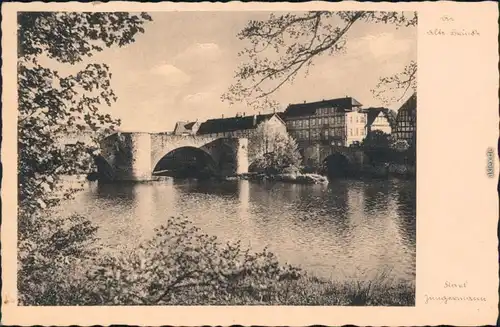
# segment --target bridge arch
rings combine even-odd
[[[103,181],[107,182],[112,181],[115,179],[115,175],[113,167],[102,155],[97,155],[93,156],[95,166],[97,167],[97,173],[99,181]]]
[[[351,157],[341,152],[334,152],[325,158],[322,163],[323,170],[326,175],[330,178],[334,178],[343,177],[347,176],[349,174],[350,168],[353,164]]]
[[[190,146],[181,146],[170,151],[161,157],[154,166],[153,170],[153,174],[172,174],[176,176],[197,176],[214,174],[217,170],[218,166],[217,162],[210,153],[201,148]]]

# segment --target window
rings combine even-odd
[[[318,137],[318,130],[314,129],[312,132],[312,139],[317,139]]]
[[[313,117],[313,119],[311,119],[311,125],[314,126],[316,125],[316,121]]]
[[[353,134],[352,128],[350,128],[349,131],[349,135],[352,136]]]
[[[359,131],[357,127],[356,130],[355,135],[358,136],[359,135]]]
[[[304,137],[305,139],[309,139],[309,131],[305,130],[307,131],[304,131]]]

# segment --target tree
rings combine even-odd
[[[391,142],[390,135],[383,132],[379,130],[369,132],[363,141],[361,145],[368,156],[373,163],[380,162],[390,162],[393,158],[393,152],[390,146]]]
[[[102,130],[113,129],[120,121],[98,111],[102,105],[109,105],[117,100],[110,83],[112,75],[107,64],[90,63],[74,74],[62,76],[54,69],[40,65],[40,57],[45,57],[63,64],[78,64],[106,47],[126,45],[134,41],[137,34],[144,32],[143,24],[152,18],[146,14],[132,15],[128,13],[70,12],[23,12],[18,15],[18,175],[20,210],[29,216],[40,210],[57,204],[61,198],[59,178],[60,174],[70,174],[88,165],[91,158],[89,152],[90,144],[79,142],[71,147],[65,147],[59,141],[67,132],[89,130],[95,133]],[[71,190],[64,195],[70,196]]]
[[[291,166],[299,167],[301,161],[301,157],[295,140],[283,129],[278,128],[267,121],[258,125],[255,131],[249,139],[249,156],[256,159],[253,166],[257,169],[271,171],[281,171],[283,168]]]
[[[246,58],[236,71],[236,81],[221,98],[230,102],[247,101],[251,106],[275,105],[269,96],[286,83],[292,83],[301,70],[307,76],[309,69],[316,58],[325,55],[334,55],[347,49],[349,32],[354,25],[361,22],[394,24],[398,27],[417,26],[417,16],[416,12],[410,17],[402,12],[342,11],[337,12],[321,11],[314,11],[301,14],[290,13],[283,15],[271,14],[268,20],[264,21],[251,20],[237,36],[242,40],[250,41],[250,46],[244,49],[239,55]],[[417,63],[411,62],[402,73],[396,76],[381,78],[373,93],[387,101],[387,97],[383,88],[388,87],[394,91],[405,90],[415,87]]]
[[[386,77],[381,77],[377,85],[371,91],[374,96],[380,99],[385,103],[389,103],[402,100],[408,93],[409,89],[410,90],[416,91],[417,81],[417,66],[416,62],[412,61],[404,68],[402,72]],[[398,92],[401,94],[399,96],[395,96]]]
[[[374,130],[376,131],[370,131],[362,142],[361,146],[368,148],[389,148],[390,146],[390,135],[379,130]]]
[[[101,106],[110,105],[117,99],[110,85],[112,75],[108,66],[100,63],[88,63],[75,73],[63,76],[55,69],[41,63],[47,61],[71,65],[80,64],[95,53],[112,46],[123,46],[132,42],[137,34],[144,32],[143,24],[152,18],[146,14],[132,15],[128,13],[70,12],[23,12],[18,15],[18,194],[19,204],[18,227],[18,256],[19,260],[18,285],[21,303],[33,303],[40,299],[50,301],[57,294],[57,285],[63,284],[66,277],[74,271],[82,271],[81,261],[95,253],[92,248],[96,228],[84,217],[74,216],[64,220],[49,214],[46,210],[57,205],[62,199],[71,197],[76,188],[64,188],[60,180],[61,175],[74,173],[90,165],[92,147],[98,134],[104,131],[113,129],[120,121],[100,112]],[[69,132],[90,130],[94,136],[90,142],[78,142],[73,146],[65,146],[60,142]]]

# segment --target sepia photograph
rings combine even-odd
[[[333,306],[415,306],[417,197],[416,187],[417,73],[417,11],[300,11],[282,12],[242,11],[159,11],[145,12],[23,11],[17,13],[17,138],[18,147],[17,276],[18,306],[242,305]]]

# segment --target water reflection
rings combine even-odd
[[[222,242],[240,240],[244,246],[259,250],[266,246],[278,255],[281,260],[300,266],[314,274],[333,279],[348,279],[389,272],[394,279],[414,280],[415,271],[415,183],[407,181],[334,181],[327,186],[274,183],[254,183],[246,181],[213,183],[190,180],[177,180],[149,184],[93,185],[84,194],[62,210],[84,213],[102,227],[99,232],[102,240],[110,250],[123,247],[133,247],[152,236],[154,228],[164,223],[171,216],[185,215],[206,233],[218,236]]]

